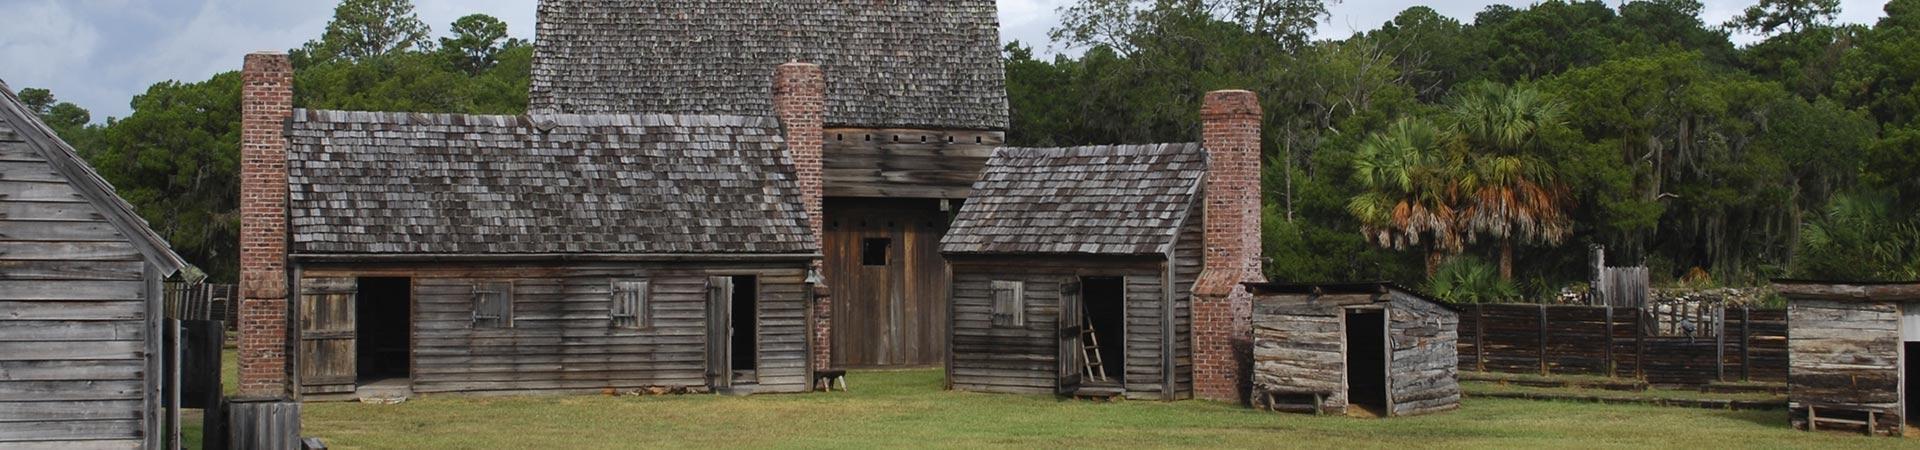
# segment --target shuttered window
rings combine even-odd
[[[512,324],[512,284],[501,282],[484,282],[476,285],[474,289],[473,306],[474,308],[472,326],[476,328],[510,328]]]
[[[992,322],[995,327],[1022,327],[1026,326],[1024,285],[1024,281],[1009,281],[999,280],[992,283],[993,306],[992,311]]]
[[[649,283],[645,281],[622,280],[613,282],[612,297],[610,306],[612,326],[616,328],[644,329],[651,327],[648,300],[648,291]]]

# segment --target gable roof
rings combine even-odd
[[[1143,255],[1168,253],[1182,225],[1192,212],[1209,162],[1199,143],[1054,148],[1003,148],[996,150],[942,242],[942,252],[958,254],[1048,254]]]
[[[996,2],[989,0],[545,0],[540,2],[530,110],[545,113],[623,114],[633,113],[771,115],[771,79],[776,65],[797,61],[820,64],[827,77],[826,123],[830,126],[1005,130],[1009,120]]]
[[[117,195],[115,188],[86,163],[69,144],[65,142],[16,96],[13,89],[4,80],[0,80],[0,133],[9,127],[20,140],[16,143],[0,138],[0,146],[20,145],[30,149],[48,161],[52,168],[89,202],[106,220],[140,252],[145,260],[159,269],[161,277],[170,277],[188,265],[161,236],[151,229],[146,221],[137,214],[131,205]]]
[[[296,254],[486,255],[517,254],[810,254],[819,251],[807,224],[790,159],[775,119],[726,116],[607,115],[522,117],[297,110],[289,128],[291,251]]]

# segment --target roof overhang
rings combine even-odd
[[[1913,301],[1920,301],[1920,282],[1855,282],[1835,281],[1789,280],[1773,280],[1777,291],[1789,300],[1874,301],[1898,302]]]

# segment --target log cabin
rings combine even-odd
[[[1920,283],[1864,283],[1776,280],[1774,285],[1788,301],[1789,419],[1793,427],[1803,430],[1850,430],[1875,435],[1903,436],[1918,406],[1907,397],[1917,390],[1910,384],[1920,379],[1908,356],[1920,350]]]
[[[83,159],[0,81],[0,448],[164,448],[170,436],[162,412],[162,283],[187,265]]]
[[[1259,109],[1253,93],[1221,90],[1207,95],[1201,143],[1095,146],[1067,148],[1004,148],[995,150],[940,248],[952,264],[951,347],[946,365],[950,389],[1014,393],[1055,393],[1080,397],[1174,400],[1196,397],[1234,400],[1233,374],[1245,370],[1226,341],[1237,334],[1227,298],[1200,298],[1196,287],[1210,272],[1216,280],[1257,281]],[[1195,343],[1211,335],[1213,346]]]
[[[1254,284],[1253,336],[1253,407],[1267,410],[1373,417],[1410,416],[1458,409],[1461,396],[1457,370],[1458,311],[1453,307],[1390,283],[1352,283],[1348,284]]]

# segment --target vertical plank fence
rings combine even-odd
[[[1689,311],[1709,325],[1698,329],[1713,331],[1711,335],[1679,336],[1662,335],[1652,324],[1659,322],[1641,309],[1606,306],[1468,305],[1461,318],[1459,356],[1464,366],[1484,371],[1516,373],[1597,375],[1645,379],[1654,384],[1696,385],[1719,381],[1785,381],[1787,368],[1785,311],[1741,308],[1714,308],[1703,313]]]

